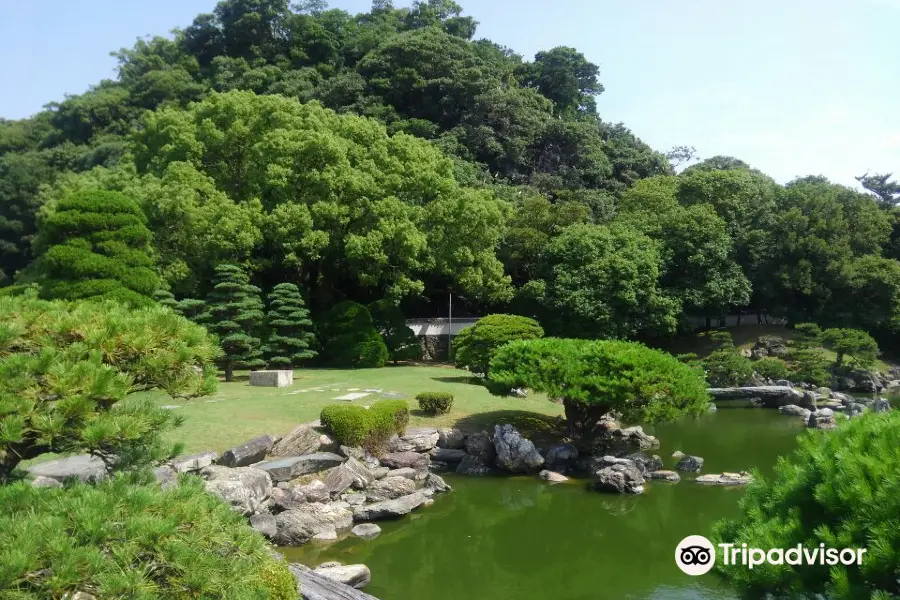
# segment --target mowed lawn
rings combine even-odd
[[[188,401],[175,401],[161,393],[149,393],[154,400],[183,416],[186,423],[169,436],[170,440],[184,442],[187,452],[210,450],[221,451],[259,435],[267,434],[282,435],[298,424],[316,420],[323,406],[343,401],[333,399],[348,394],[368,394],[348,402],[364,406],[384,397],[407,399],[411,410],[410,426],[456,426],[469,430],[487,429],[497,423],[510,422],[535,436],[548,429],[556,416],[562,414],[562,406],[549,402],[546,396],[533,394],[524,399],[494,396],[474,381],[466,371],[437,366],[387,366],[380,369],[295,369],[293,386],[283,388],[250,387],[246,373],[238,373],[233,383],[220,382],[218,391],[213,395]],[[455,396],[450,414],[433,417],[420,413],[414,395],[424,391],[447,391]]]

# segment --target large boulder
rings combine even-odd
[[[645,480],[638,467],[632,461],[623,461],[623,462],[604,467],[595,472],[592,487],[596,491],[626,494],[642,494]]]
[[[873,402],[872,410],[877,413],[886,412],[891,411],[891,404],[887,399],[883,398],[878,398]]]
[[[374,482],[366,489],[367,499],[371,502],[380,502],[394,499],[412,494],[416,491],[416,483],[404,477],[388,477]]]
[[[565,482],[569,480],[569,478],[557,472],[546,470],[542,470],[539,474],[540,478],[551,483],[558,483]]]
[[[552,446],[547,450],[544,457],[546,469],[560,473],[564,473],[570,471],[575,465],[579,455],[577,448],[573,445],[568,443],[560,443]]]
[[[352,487],[356,489],[364,489],[376,478],[368,467],[354,458],[350,457],[342,464],[335,468],[330,470],[324,481],[324,484],[332,495],[337,495]]]
[[[496,453],[496,464],[507,471],[514,473],[530,473],[539,471],[544,464],[544,460],[531,441],[525,438],[511,424],[495,425],[493,442]]]
[[[381,459],[382,465],[395,469],[406,467],[412,468],[418,470],[427,469],[429,462],[429,458],[427,455],[409,451],[404,452],[395,452],[384,455]]]
[[[493,462],[496,456],[496,451],[492,440],[487,432],[480,432],[469,436],[465,442],[465,449],[468,454],[479,459],[486,464]]]
[[[373,539],[382,533],[381,527],[373,523],[361,523],[354,526],[351,531],[352,534],[363,539]]]
[[[490,474],[493,470],[490,463],[485,462],[482,458],[470,455],[466,455],[463,459],[457,466],[456,471],[457,474],[469,476],[481,476]]]
[[[206,491],[219,497],[228,504],[236,511],[244,515],[250,515],[263,509],[273,490],[272,480],[265,471],[251,467],[230,468],[219,466],[208,466],[200,471],[200,475],[206,480],[205,485]]]
[[[328,578],[343,584],[357,589],[361,589],[371,583],[371,573],[369,568],[365,564],[343,565],[334,565],[326,563],[315,568],[315,572]]]
[[[467,456],[466,452],[461,449],[453,449],[436,447],[429,452],[430,457],[434,461],[452,464],[457,464]]]
[[[391,452],[427,452],[435,447],[440,437],[438,430],[434,428],[410,428],[402,435],[392,440],[390,446]]]
[[[257,463],[263,460],[272,448],[276,440],[273,436],[268,435],[264,435],[248,441],[224,452],[217,462],[220,465],[228,467],[242,467]]]
[[[302,456],[278,458],[254,465],[254,467],[268,472],[274,482],[288,481],[302,475],[319,472],[339,465],[343,462],[343,458],[336,454],[319,452]]]
[[[638,452],[626,456],[625,459],[632,461],[639,469],[645,477],[649,472],[661,470],[663,466],[662,458],[657,455],[653,455],[649,456],[642,452]]]
[[[283,457],[300,456],[317,452],[321,448],[322,435],[310,426],[304,424],[296,427],[279,440],[271,449],[270,455],[274,457]]]
[[[89,455],[77,455],[41,463],[27,468],[26,471],[35,477],[46,477],[61,482],[74,478],[84,482],[90,482],[99,481],[105,478],[107,474],[105,463],[99,458]]]
[[[437,493],[442,493],[452,491],[451,486],[445,482],[443,478],[433,473],[428,473],[424,481],[424,485],[423,490],[432,492],[432,494]]]
[[[442,428],[438,430],[439,437],[437,443],[437,447],[448,449],[463,449],[465,446],[466,436],[461,430],[453,428]]]
[[[398,518],[407,514],[424,503],[429,499],[422,492],[415,492],[399,498],[356,507],[353,512],[353,518],[357,521],[368,521]]]
[[[614,421],[610,420],[601,421],[601,428],[593,443],[593,454],[600,455],[606,455],[623,456],[634,452],[647,450],[660,447],[658,439],[645,433],[640,426],[624,428]]]
[[[297,580],[301,591],[302,600],[378,600],[377,598],[339,582],[333,580],[303,565],[293,563],[288,566],[291,572]]]
[[[296,546],[304,544],[311,540],[314,536],[325,533],[338,532],[349,529],[353,523],[353,514],[346,508],[332,504],[316,503],[309,503],[276,515],[276,522],[278,531],[274,539],[278,545],[287,546]]]
[[[792,416],[797,416],[801,417],[805,420],[807,419],[811,411],[808,409],[792,404],[787,404],[779,407],[779,412],[785,415]]]
[[[759,400],[764,407],[775,408],[789,404],[795,404],[809,409],[809,399],[800,391],[788,386],[770,386],[735,387],[727,388],[709,388],[708,392],[716,403],[729,400],[752,401]]]
[[[705,460],[701,457],[688,455],[681,458],[674,468],[679,471],[690,472],[699,472],[702,468]]]
[[[275,537],[277,533],[277,525],[275,517],[273,515],[266,513],[257,514],[251,515],[249,520],[251,527],[268,539],[271,539]]]
[[[834,416],[834,412],[828,408],[821,408],[815,412],[811,412],[807,419],[807,427],[811,428],[827,430],[836,428],[836,422]]]

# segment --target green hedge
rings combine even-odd
[[[67,488],[35,488],[24,482],[0,487],[0,597],[21,600],[44,600],[84,592],[100,598],[127,598],[133,600],[181,600],[187,598],[202,600],[299,600],[296,581],[284,563],[272,557],[264,539],[218,498],[204,492],[203,483],[196,477],[184,476],[179,486],[168,490],[137,484],[121,476],[95,486],[77,484]]]
[[[323,426],[329,429],[339,442],[348,446],[362,446],[376,454],[382,452],[387,441],[392,435],[404,433],[409,420],[409,408],[404,400],[379,400],[367,409],[357,405],[345,404],[325,405],[320,414],[320,420]]]
[[[420,409],[429,414],[433,415],[444,414],[448,413],[453,403],[454,398],[452,394],[447,392],[424,392],[417,395],[416,398]]]

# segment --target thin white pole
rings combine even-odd
[[[449,299],[448,328],[448,361],[451,357],[452,333],[452,293],[448,292]]]

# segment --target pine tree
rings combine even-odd
[[[164,289],[159,289],[153,293],[153,299],[160,305],[165,307],[179,314],[179,303],[175,298],[171,291]]]
[[[261,358],[260,339],[256,334],[260,331],[264,318],[260,289],[249,282],[249,278],[239,267],[229,264],[221,264],[215,268],[213,280],[213,289],[207,297],[207,310],[202,316],[202,321],[210,332],[217,335],[224,354],[222,361],[225,371],[225,381],[232,381],[234,368],[247,368],[252,370],[266,365]]]
[[[187,298],[178,302],[177,309],[176,309],[178,313],[195,322],[201,322],[207,309],[206,301],[192,298]]]
[[[288,369],[298,365],[301,361],[315,357],[318,353],[310,348],[315,344],[315,337],[311,330],[312,324],[298,287],[290,283],[282,283],[275,286],[269,296],[269,310],[267,314],[267,324],[270,331],[270,336],[263,350],[269,368]]]
[[[388,299],[382,299],[368,305],[374,326],[381,334],[388,349],[389,359],[394,362],[405,360],[416,360],[422,358],[422,348],[414,333],[406,324],[406,320],[400,308]]]

